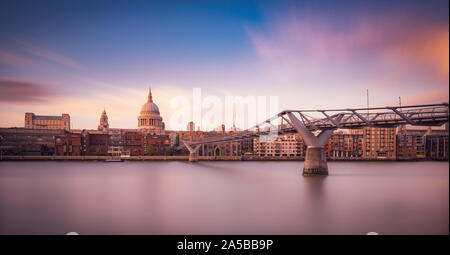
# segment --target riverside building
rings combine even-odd
[[[36,114],[28,112],[26,113],[25,114],[25,120],[24,127],[26,128],[33,129],[37,129],[60,130],[65,130],[69,131],[70,129],[70,118],[69,114],[63,114],[60,116],[34,115]]]

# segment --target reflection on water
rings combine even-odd
[[[301,175],[302,162],[200,162],[196,163],[180,162],[127,162],[117,163],[95,162],[0,162],[0,234],[64,234],[68,232],[76,232],[82,234],[363,234],[376,231],[381,234],[449,234],[449,171],[448,162],[329,162],[330,177],[305,177]]]

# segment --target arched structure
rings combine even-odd
[[[164,132],[165,125],[161,116],[159,110],[158,106],[153,102],[152,96],[151,89],[149,89],[148,100],[141,108],[140,114],[138,118],[138,128],[140,131],[144,131],[159,134]]]

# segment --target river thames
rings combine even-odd
[[[302,177],[303,162],[261,162],[205,162],[191,163],[179,161],[165,162],[145,161],[109,162],[35,162],[0,162],[0,234],[64,234],[72,231],[81,234],[359,234],[374,232],[381,234],[449,234],[449,162],[328,162],[330,175],[326,177]]]

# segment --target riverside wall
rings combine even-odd
[[[18,156],[4,155],[0,157],[0,161],[104,161],[113,157],[109,156]],[[249,156],[198,156],[198,161],[304,161],[304,157],[267,157]],[[189,157],[188,155],[181,155],[179,156],[138,156],[122,157],[122,161],[188,161]],[[340,158],[336,159],[332,158],[328,158],[327,161],[406,161],[404,160],[384,159],[372,159],[358,158]],[[406,160],[407,161],[427,161],[427,159],[417,159],[415,160]]]

